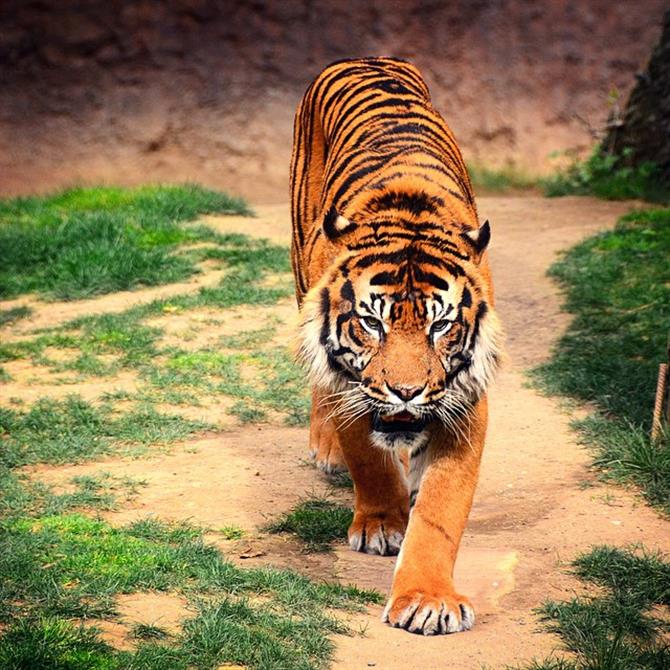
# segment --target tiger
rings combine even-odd
[[[503,333],[496,313],[487,249],[491,234],[488,220],[480,225],[470,177],[450,128],[432,105],[428,87],[417,67],[403,60],[386,57],[341,60],[326,67],[307,89],[296,111],[290,173],[292,232],[291,256],[299,313],[296,350],[311,385],[310,450],[319,467],[327,472],[348,469],[354,486],[354,516],[347,535],[353,551],[397,556],[391,591],[381,618],[392,626],[427,636],[469,630],[476,620],[472,602],[454,588],[453,567],[476,487],[487,425],[487,389],[501,361]]]

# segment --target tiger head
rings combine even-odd
[[[415,447],[425,440],[428,423],[439,422],[457,431],[459,422],[484,392],[497,367],[501,348],[501,330],[493,307],[487,265],[481,261],[490,235],[488,221],[478,230],[461,232],[458,246],[444,241],[440,246],[425,238],[386,240],[383,245],[349,244],[306,296],[301,311],[299,355],[309,372],[312,381],[332,406],[332,414],[344,423],[370,413],[373,440],[379,447]],[[346,229],[346,222],[341,216],[340,227]]]

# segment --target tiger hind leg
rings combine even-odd
[[[312,405],[310,425],[310,457],[314,459],[318,468],[327,474],[334,474],[347,471],[343,453],[335,426],[332,420],[328,418],[330,406],[324,403],[318,392],[312,391]]]

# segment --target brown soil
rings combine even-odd
[[[159,627],[170,636],[180,632],[183,620],[191,616],[185,599],[181,596],[175,594],[156,592],[121,594],[116,598],[117,617],[114,621],[89,619],[83,623],[87,627],[94,626],[100,630],[100,637],[106,642],[117,649],[126,650],[133,650],[136,641],[133,637],[133,627],[139,624]]]
[[[491,421],[479,487],[457,565],[457,586],[474,600],[479,620],[472,632],[428,639],[385,627],[379,620],[380,607],[354,619],[365,635],[338,638],[335,668],[403,668],[407,666],[433,668],[459,667],[468,670],[522,662],[549,654],[560,647],[558,638],[543,632],[532,610],[548,598],[568,598],[581,586],[564,571],[576,554],[602,542],[620,546],[643,541],[648,548],[670,550],[670,524],[648,508],[634,492],[601,483],[589,467],[590,459],[569,426],[571,415],[560,408],[559,400],[543,397],[526,385],[523,369],[546,358],[551,344],[567,323],[567,316],[560,312],[557,292],[544,273],[559,250],[600,229],[608,228],[630,206],[572,197],[556,200],[481,198],[480,213],[492,221],[494,240],[491,252],[499,309],[508,332],[509,361],[491,392]],[[54,483],[97,470],[144,479],[148,483],[130,505],[105,515],[115,525],[149,514],[201,523],[212,529],[209,536],[234,560],[245,565],[270,564],[289,566],[317,578],[336,579],[388,592],[395,559],[356,554],[341,546],[329,554],[304,554],[295,541],[279,537],[266,538],[257,530],[270,518],[291,507],[305,494],[327,490],[327,480],[306,464],[307,429],[260,425],[192,439],[168,454],[162,453],[149,460],[114,459],[76,466],[33,468],[33,475]],[[286,242],[289,228],[287,209],[258,207],[260,218],[252,228]],[[238,542],[225,541],[217,529],[233,524],[243,527],[249,534]],[[249,230],[249,220],[222,219],[215,224],[226,230]],[[240,329],[259,326],[239,320]],[[339,491],[337,495],[349,500],[351,493]]]

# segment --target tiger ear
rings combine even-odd
[[[325,234],[328,239],[333,240],[347,233],[352,231],[356,228],[356,224],[352,222],[337,212],[337,211],[333,205],[327,212],[324,218],[322,226]]]
[[[476,252],[476,260],[479,261],[487,247],[491,238],[490,225],[487,219],[478,229],[465,232],[466,237],[474,247]]]

